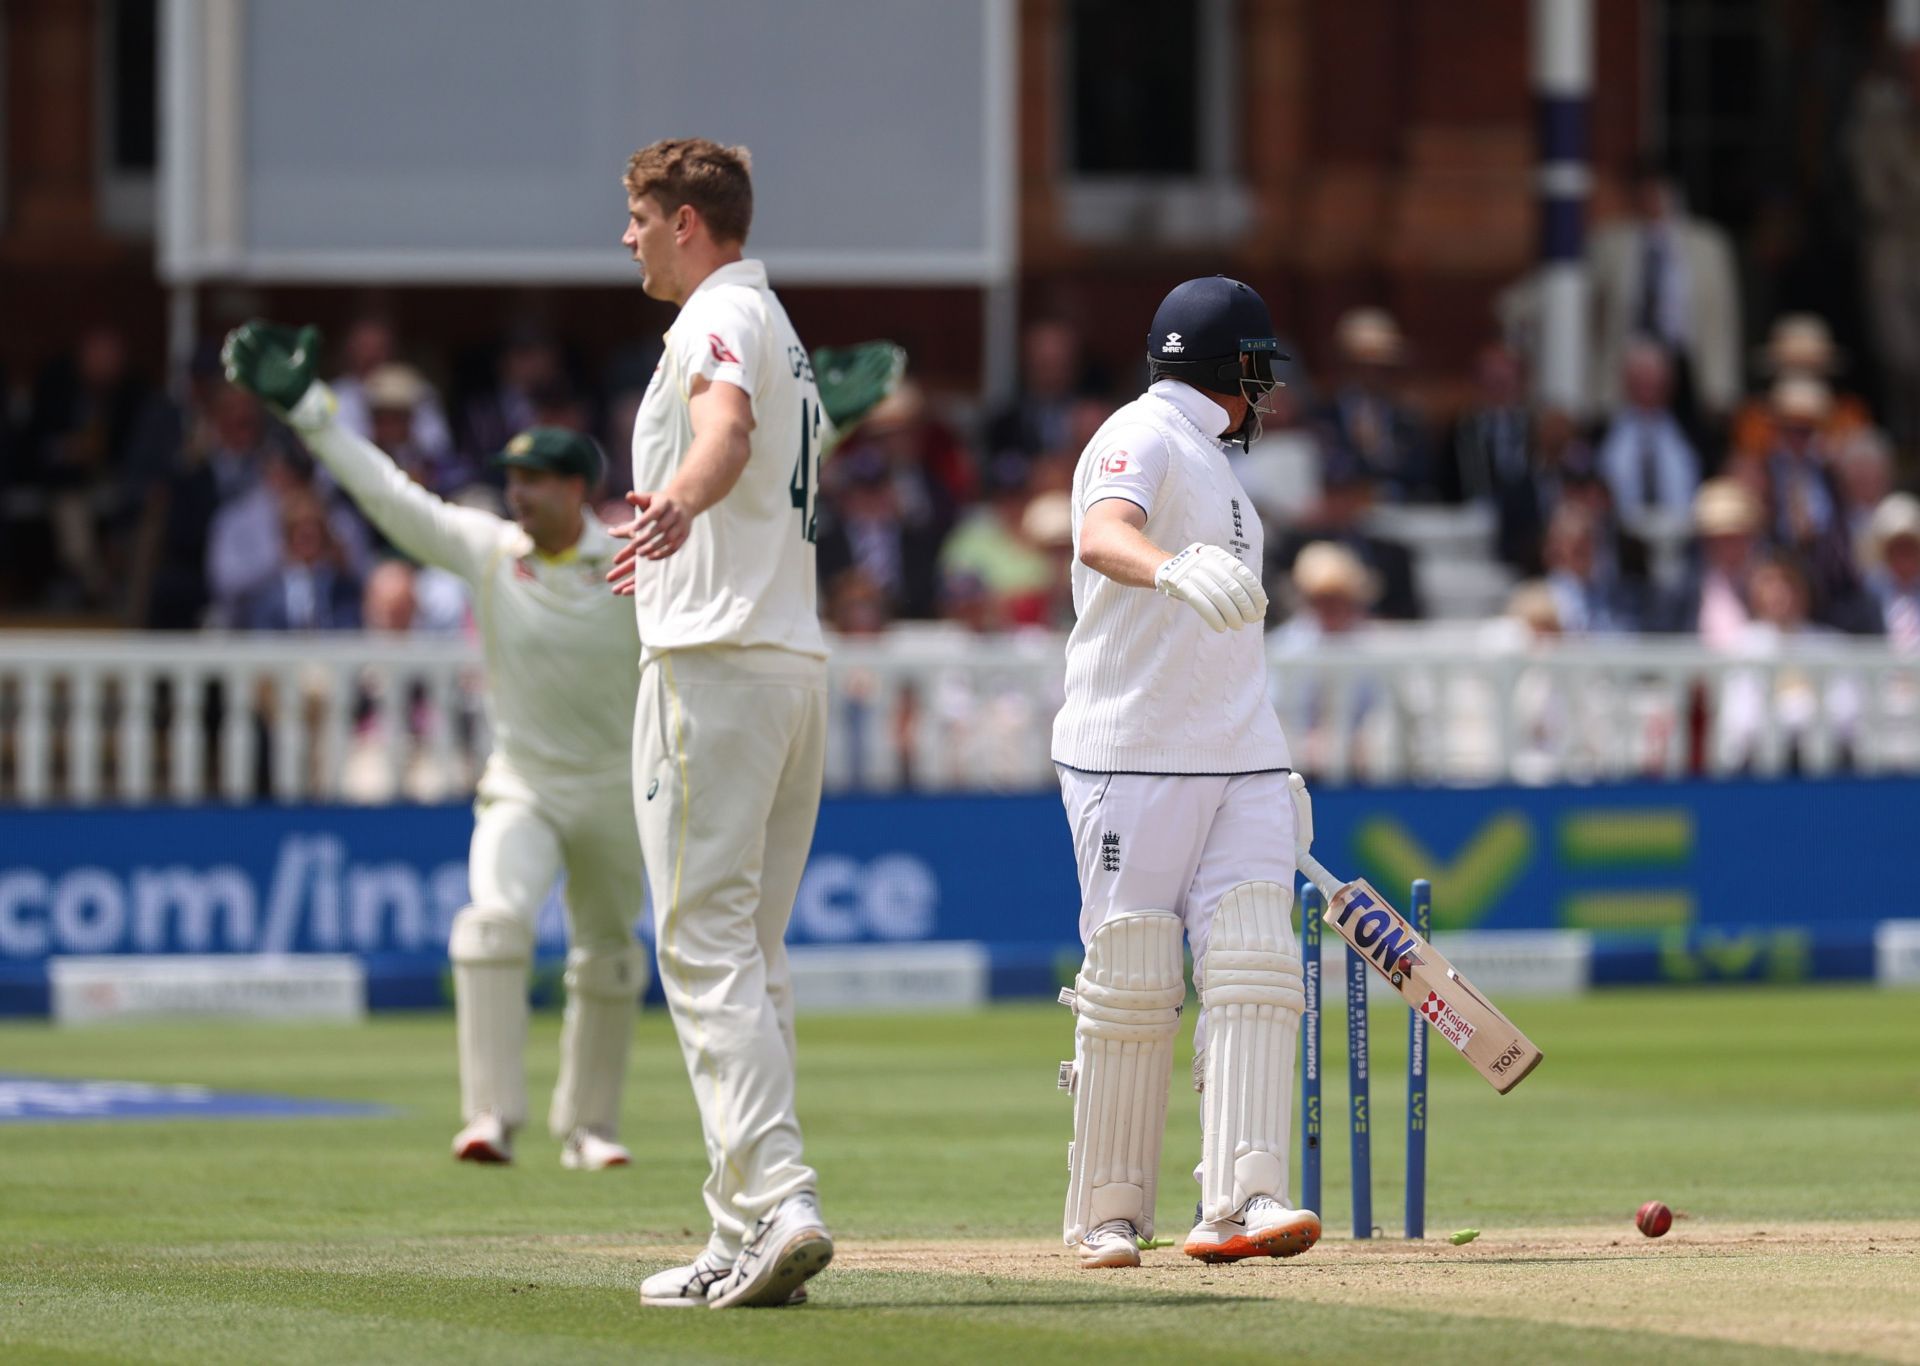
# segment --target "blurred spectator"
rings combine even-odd
[[[1312,425],[1305,421],[1306,395],[1291,382],[1270,392],[1260,438],[1246,451],[1236,445],[1229,449],[1229,462],[1262,519],[1270,542],[1282,534],[1283,528],[1310,511],[1320,497],[1320,479],[1324,463],[1320,440]]]
[[[416,368],[398,362],[380,366],[367,376],[361,390],[369,418],[368,438],[416,482],[444,498],[474,480],[478,474],[477,467],[448,448],[436,450],[419,443],[417,414],[432,397],[432,388]]]
[[[1553,595],[1560,630],[1573,635],[1615,633],[1637,629],[1638,614],[1629,588],[1617,573],[1602,564],[1598,544],[1601,528],[1595,514],[1583,506],[1566,502],[1554,512],[1547,528],[1543,550],[1547,587]]]
[[[186,630],[201,626],[208,599],[206,564],[209,529],[220,498],[212,463],[218,431],[212,417],[224,382],[216,347],[202,342],[190,359],[184,404],[156,403],[151,420],[143,425],[136,457],[142,504],[129,587],[128,619],[136,625],[165,630]]]
[[[311,461],[269,428],[258,402],[242,390],[223,384],[211,393],[204,460],[214,506],[209,520],[204,551],[206,584],[211,603],[208,624],[232,629],[247,621],[251,599],[278,574],[284,560],[284,503],[297,495],[314,495],[327,523],[327,541],[356,564],[365,556],[365,525],[343,505],[330,506],[313,494]]]
[[[1768,534],[1773,544],[1791,555],[1807,580],[1819,619],[1835,625],[1858,626],[1859,586],[1845,504],[1830,452],[1819,433],[1831,409],[1831,395],[1823,381],[1806,376],[1790,375],[1776,382],[1772,396],[1775,442],[1763,465]]]
[[[1864,296],[1883,373],[1889,428],[1910,462],[1920,457],[1920,43],[1894,46],[1884,67],[1860,84],[1852,112],[1847,142],[1857,194],[1866,216]]]
[[[384,319],[367,315],[351,325],[342,344],[342,372],[329,382],[338,402],[340,421],[369,440],[373,440],[372,417],[366,394],[366,383],[377,370],[394,362],[398,356],[392,326]],[[445,459],[452,451],[453,443],[441,403],[429,385],[414,406],[408,443],[430,459]]]
[[[1354,552],[1342,544],[1320,541],[1304,546],[1290,570],[1296,609],[1276,634],[1276,645],[1282,654],[1305,654],[1334,638],[1348,636],[1362,629],[1368,620],[1370,606],[1378,596],[1378,586],[1371,572]]]
[[[1872,516],[1867,533],[1865,550],[1866,586],[1878,615],[1878,624],[1893,647],[1903,653],[1920,653],[1920,500],[1907,493],[1893,493],[1884,499]]]
[[[1561,408],[1545,407],[1533,418],[1528,477],[1499,484],[1495,489],[1496,549],[1501,560],[1533,578],[1544,572],[1542,549],[1546,524],[1562,500],[1569,481],[1594,478],[1594,457],[1572,414]]]
[[[1442,497],[1499,508],[1507,504],[1534,476],[1532,456],[1533,425],[1524,393],[1524,367],[1518,352],[1497,341],[1482,348],[1476,359],[1477,403],[1462,415],[1454,427],[1452,444],[1453,460],[1442,470]]]
[[[1745,595],[1755,556],[1761,524],[1761,506],[1750,490],[1738,480],[1725,477],[1703,482],[1694,499],[1693,522],[1699,545],[1699,561],[1689,581],[1677,596],[1671,624],[1675,630],[1696,633],[1703,642],[1714,649],[1733,649],[1752,620]]]
[[[1503,617],[1523,627],[1526,641],[1537,644],[1549,641],[1561,635],[1558,603],[1552,590],[1545,582],[1535,579],[1521,582],[1511,591]]]
[[[1675,417],[1671,406],[1672,376],[1668,354],[1656,343],[1642,339],[1629,343],[1622,358],[1622,401],[1599,442],[1598,469],[1611,491],[1616,511],[1623,524],[1639,533],[1643,528],[1685,525],[1700,478],[1700,459]]]
[[[950,572],[943,572],[940,592],[941,618],[975,633],[985,634],[1000,631],[1011,625],[1004,602],[994,594],[981,576],[968,570],[956,569]]]
[[[341,549],[332,532],[323,500],[309,488],[297,487],[284,492],[279,503],[284,559],[279,568],[248,597],[242,617],[246,629],[260,631],[358,630],[362,622],[361,585],[350,572]]]
[[[1814,378],[1831,385],[1844,360],[1824,319],[1811,313],[1789,313],[1775,320],[1758,366],[1769,379],[1769,388],[1746,399],[1735,416],[1730,439],[1730,454],[1737,462],[1763,459],[1775,442],[1770,385],[1783,377],[1796,375]],[[1865,403],[1857,395],[1834,393],[1831,410],[1822,427],[1822,436],[1838,440],[1872,427],[1872,417]]]
[[[947,540],[938,559],[944,585],[975,579],[991,600],[989,615],[1009,624],[1035,624],[1044,618],[1054,570],[1048,558],[1023,535],[1023,520],[1028,500],[1028,466],[1018,456],[1000,456],[988,466],[985,479],[987,501],[967,514]]]
[[[1845,757],[1850,748],[1862,698],[1857,681],[1844,674],[1791,667],[1791,660],[1818,661],[1838,635],[1811,620],[1812,596],[1808,577],[1790,554],[1776,552],[1760,559],[1749,574],[1746,596],[1754,619],[1730,653],[1757,660],[1788,661],[1769,669],[1738,669],[1725,676],[1715,723],[1716,768],[1721,771],[1755,764],[1770,733],[1785,751],[1787,770],[1797,772],[1804,766],[1806,749],[1821,734]]]
[[[1295,609],[1273,638],[1276,655],[1309,659],[1325,646],[1350,644],[1367,632],[1370,605],[1379,591],[1374,577],[1350,548],[1329,541],[1306,544],[1295,560],[1290,578]],[[1354,676],[1333,686],[1295,678],[1282,666],[1273,681],[1279,696],[1278,703],[1301,770],[1312,775],[1343,771],[1364,773],[1368,768],[1366,734],[1380,710],[1381,688],[1372,677]]]
[[[524,328],[511,334],[499,351],[495,367],[495,386],[472,399],[462,408],[464,449],[483,458],[501,450],[513,436],[535,425],[544,425],[536,413],[535,395],[565,380],[559,350],[549,339]]]
[[[57,578],[52,587],[56,600],[69,607],[103,607],[124,567],[124,537],[102,537],[108,526],[122,524],[134,509],[136,491],[128,471],[129,448],[150,394],[131,368],[124,335],[116,328],[102,326],[84,332],[73,355],[50,363],[38,380],[27,425],[22,473],[46,491]]]
[[[405,800],[420,802],[445,801],[471,788],[473,778],[461,756],[465,746],[449,744],[437,758],[432,733],[437,725],[456,725],[459,718],[437,714],[433,692],[420,681],[404,687],[386,669],[375,667],[362,671],[354,731],[347,745],[340,776],[341,797],[350,802],[376,804]],[[403,560],[384,560],[367,575],[360,617],[369,633],[408,635],[425,628],[419,613],[417,590],[422,573]]]
[[[822,473],[827,495],[820,500],[818,520],[818,571],[823,584],[832,585],[850,570],[859,570],[864,584],[880,594],[886,618],[933,618],[937,609],[939,538],[926,514],[911,518],[903,506],[901,488],[881,451],[871,445],[836,454]]]
[[[212,396],[209,419],[212,430],[205,457],[215,502],[205,545],[206,583],[211,604],[210,625],[233,628],[241,623],[246,602],[274,576],[282,561],[281,502],[305,481],[300,456],[271,439],[258,402],[238,388],[222,385]]]
[[[884,462],[898,498],[903,518],[939,538],[952,528],[961,508],[973,500],[977,488],[971,457],[951,427],[934,415],[922,388],[909,378],[875,407],[843,443],[835,460],[866,450],[877,454]],[[822,478],[831,481],[834,460],[830,460]]]
[[[1074,561],[1072,521],[1073,505],[1071,494],[1059,489],[1035,494],[1022,515],[1022,534],[1048,561],[1050,578],[1038,620],[1039,624],[1062,629],[1070,628],[1075,619],[1071,580],[1071,568]]]
[[[883,632],[892,620],[887,594],[858,565],[852,565],[825,579],[824,604],[827,624],[836,633],[851,636],[874,635]]]
[[[1279,572],[1290,572],[1303,548],[1314,541],[1329,541],[1345,547],[1354,554],[1377,580],[1376,611],[1383,618],[1410,620],[1423,615],[1415,587],[1411,553],[1402,545],[1370,533],[1365,522],[1374,505],[1373,482],[1364,466],[1334,456],[1329,462],[1321,500],[1314,512],[1297,529],[1269,542],[1269,579]]]
[[[1044,453],[1067,446],[1070,409],[1075,399],[1101,390],[1085,361],[1079,336],[1067,322],[1044,318],[1028,324],[1021,341],[1020,390],[1011,403],[991,414],[986,427],[987,458],[991,463],[1012,459],[1026,465]]]
[[[405,561],[390,559],[378,564],[368,576],[363,590],[362,619],[366,629],[375,633],[408,634],[415,629],[417,613],[414,567]]]
[[[1616,514],[1609,485],[1593,471],[1568,474],[1561,484],[1561,505],[1585,511],[1593,521],[1597,532],[1596,549],[1600,571],[1603,577],[1621,582],[1636,600],[1653,579],[1654,551],[1646,539],[1623,526]],[[1669,587],[1678,582],[1684,565],[1677,562],[1671,567],[1671,577],[1662,581]]]
[[[1593,358],[1597,409],[1609,412],[1620,406],[1624,356],[1634,336],[1651,338],[1666,350],[1673,364],[1675,412],[1696,443],[1729,417],[1742,392],[1742,326],[1734,255],[1726,232],[1687,213],[1678,183],[1657,164],[1642,161],[1633,172],[1631,218],[1596,232],[1588,254],[1588,275],[1593,290],[1597,340]]]
[[[1893,451],[1885,436],[1869,426],[1838,437],[1825,438],[1833,454],[1835,482],[1841,505],[1841,515],[1849,545],[1859,554],[1875,512],[1894,487]]]
[[[1424,423],[1398,394],[1406,350],[1404,338],[1392,315],[1379,308],[1359,308],[1346,313],[1336,325],[1335,341],[1340,360],[1339,383],[1318,414],[1329,463],[1359,464],[1378,484],[1389,501],[1413,501],[1431,495],[1431,458]]]

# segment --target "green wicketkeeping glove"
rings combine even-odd
[[[869,341],[845,347],[825,347],[815,350],[811,357],[815,379],[823,406],[835,427],[844,433],[895,389],[906,368],[907,354],[903,348],[889,341]]]
[[[252,319],[228,333],[221,354],[226,376],[231,383],[254,394],[283,414],[294,408],[316,378],[321,337],[318,328],[310,325],[298,329]]]

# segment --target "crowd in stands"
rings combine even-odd
[[[1261,439],[1232,458],[1263,523],[1274,620],[1289,648],[1456,609],[1425,594],[1431,557],[1394,534],[1397,510],[1450,506],[1485,523],[1484,556],[1513,618],[1541,637],[1682,632],[1731,650],[1754,633],[1875,635],[1920,651],[1920,503],[1908,492],[1920,451],[1903,398],[1871,405],[1822,317],[1793,312],[1744,328],[1731,248],[1721,230],[1688,214],[1674,184],[1650,166],[1636,174],[1630,215],[1594,234],[1589,257],[1595,367],[1581,412],[1534,401],[1527,354],[1537,305],[1526,283],[1508,292],[1472,365],[1473,398],[1456,412],[1435,414],[1413,401],[1409,380],[1423,358],[1387,309],[1356,307],[1325,337],[1292,338],[1292,351],[1315,358],[1274,395]],[[0,431],[0,603],[53,615],[167,629],[463,631],[471,610],[459,581],[398,557],[276,420],[222,378],[213,344],[202,346],[178,401],[137,373],[122,333],[102,325],[41,373]],[[822,611],[837,631],[857,635],[922,620],[980,632],[1070,625],[1071,485],[1076,458],[1108,415],[1144,384],[1144,370],[1103,372],[1068,322],[1042,317],[1023,332],[1017,394],[985,412],[929,394],[910,379],[840,444],[823,471],[818,534]],[[423,485],[454,501],[499,508],[499,483],[487,460],[516,431],[539,422],[592,431],[610,456],[604,513],[619,518],[631,421],[653,357],[630,354],[589,375],[557,340],[529,331],[503,337],[481,374],[438,388],[386,318],[367,315],[341,334],[327,368],[343,417]],[[1904,193],[1869,122],[1854,151],[1889,214],[1920,214]]]
[[[1798,614],[1794,629],[1886,636],[1904,648],[1920,647],[1920,502],[1898,487],[1906,470],[1866,401],[1846,386],[1846,361],[1819,317],[1792,313],[1773,322],[1744,392],[1706,382],[1723,362],[1689,363],[1654,331],[1629,332],[1617,349],[1608,405],[1587,418],[1530,402],[1524,357],[1506,341],[1489,342],[1474,363],[1476,398],[1449,423],[1435,423],[1405,397],[1409,342],[1386,310],[1360,307],[1339,321],[1324,386],[1297,372],[1276,396],[1261,440],[1232,457],[1264,525],[1275,618],[1294,642],[1427,615],[1415,553],[1381,530],[1380,510],[1439,504],[1484,510],[1489,555],[1504,565],[1533,628],[1564,635],[1683,631],[1729,647],[1753,624]],[[221,378],[211,347],[196,359],[184,405],[139,382],[116,331],[88,333],[69,363],[50,367],[8,449],[9,532],[1,557],[12,590],[58,612],[103,612],[153,628],[460,630],[469,612],[462,586],[448,575],[401,561],[275,420]],[[1072,623],[1070,485],[1078,453],[1140,376],[1119,383],[1088,366],[1072,328],[1046,319],[1027,328],[1021,390],[1007,405],[960,422],[910,380],[842,443],[825,468],[818,533],[823,612],[842,633],[871,633],[900,621],[946,620],[977,632]],[[605,509],[613,517],[634,394],[588,402],[555,344],[524,334],[502,345],[492,384],[447,403],[379,320],[368,318],[343,337],[333,382],[343,417],[435,493],[477,506],[500,506],[487,458],[516,430],[540,421],[595,430],[614,459]],[[1689,336],[1712,332],[1685,296],[1667,312]]]

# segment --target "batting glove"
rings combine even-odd
[[[1257,577],[1239,559],[1219,546],[1196,542],[1163,563],[1155,573],[1155,587],[1159,591],[1192,607],[1212,631],[1219,632],[1265,621],[1268,599]]]

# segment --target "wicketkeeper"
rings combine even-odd
[[[646,886],[628,773],[640,649],[634,614],[605,592],[603,579],[619,546],[586,503],[602,476],[602,456],[590,438],[559,428],[534,428],[513,438],[495,460],[505,467],[511,520],[447,503],[415,483],[382,452],[338,422],[332,392],[315,378],[320,334],[255,321],[230,333],[223,353],[228,377],[277,409],[385,537],[412,557],[456,574],[470,585],[484,652],[495,746],[479,782],[469,860],[470,904],[455,916],[450,936],[464,1124],[452,1145],[457,1159],[493,1163],[511,1161],[513,1135],[528,1119],[524,1051],[537,913],[563,870],[569,939],[560,1068],[548,1121],[569,1168],[602,1169],[631,1161],[616,1135],[636,1004],[650,977],[649,957],[632,935]]]
[[[1277,343],[1266,306],[1249,286],[1217,275],[1180,284],[1156,311],[1148,341],[1151,388],[1104,423],[1081,456],[1074,479],[1072,584],[1077,620],[1067,647],[1067,687],[1052,739],[1082,887],[1080,927],[1086,957],[1074,988],[1075,1058],[1062,1080],[1075,1096],[1064,1236],[1088,1268],[1139,1265],[1138,1239],[1152,1235],[1173,1045],[1185,992],[1183,936],[1192,953],[1200,1007],[1193,1078],[1202,1098],[1201,1209],[1183,1250],[1208,1262],[1299,1255],[1319,1239],[1319,1216],[1288,1205],[1289,1130],[1303,975],[1291,918],[1295,840],[1287,785],[1288,748],[1267,694],[1261,521],[1227,461],[1231,443],[1257,436],[1261,401],[1273,386]]]

